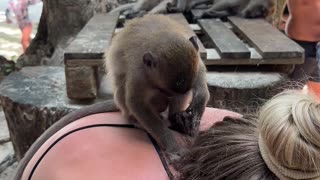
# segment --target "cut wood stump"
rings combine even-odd
[[[24,67],[21,71],[12,73],[5,79],[4,79],[0,85],[0,95],[3,108],[7,122],[11,138],[18,161],[20,160],[31,145],[45,130],[62,117],[73,110],[79,108],[81,105],[72,105],[68,99],[66,91],[65,71],[63,67]]]
[[[210,97],[209,106],[217,108],[227,109],[235,111],[241,113],[245,114],[256,110],[261,104],[265,100],[270,98],[275,95],[281,91],[288,80],[286,76],[282,74],[278,73],[242,72],[208,72],[207,75],[208,85],[210,93]]]

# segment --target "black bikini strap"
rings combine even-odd
[[[64,138],[73,133],[81,130],[96,127],[101,127],[106,126],[110,127],[125,128],[136,128],[132,125],[124,124],[96,124],[94,125],[90,125],[81,127],[73,130],[63,135],[56,140],[55,140],[41,156],[36,163],[32,169],[32,170],[29,176],[28,180],[32,180],[31,179],[37,167],[40,163],[44,157],[53,147],[55,145]]]
[[[163,151],[162,152],[159,146],[155,140],[149,133],[147,133],[149,138],[153,144],[158,154],[160,159],[167,174],[170,180],[173,180],[174,178],[174,177],[171,172],[165,159]]]
[[[28,180],[32,180],[31,179],[36,169],[44,157],[53,147],[55,145],[64,138],[73,133],[78,131],[90,128],[108,126],[108,127],[127,128],[132,128],[139,129],[141,128],[137,128],[133,125],[123,124],[97,124],[93,125],[90,125],[78,128],[71,131],[63,135],[56,140],[55,140],[41,156],[36,163],[32,169],[32,170],[29,176]],[[168,165],[164,157],[164,155],[159,146],[153,138],[145,131],[147,134],[150,140],[155,148],[158,155],[169,178],[171,180],[175,179],[174,178],[174,177],[169,169]]]

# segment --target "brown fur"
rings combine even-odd
[[[190,41],[185,30],[185,27],[172,20],[168,17],[161,15],[149,15],[142,18],[138,18],[134,19],[127,24],[123,30],[114,37],[110,47],[107,52],[106,62],[108,74],[113,81],[114,87],[114,98],[116,103],[126,118],[137,120],[139,124],[145,128],[156,140],[163,149],[170,153],[178,153],[179,147],[173,135],[159,115],[158,111],[164,109],[157,107],[158,104],[165,105],[176,104],[169,107],[169,113],[175,117],[170,119],[174,121],[179,118],[191,120],[190,124],[198,124],[203,112],[209,96],[205,76],[205,67],[200,60],[199,55],[196,49]],[[182,102],[181,97],[185,98],[182,94],[186,94],[190,91],[194,92],[193,99],[189,108],[195,112],[192,117],[188,117],[183,114],[183,104],[173,103],[176,101]],[[187,133],[191,134],[197,130],[198,126],[185,125],[180,123],[172,123],[177,126],[190,126],[189,129],[178,127],[177,129],[186,129]],[[153,103],[155,98],[157,102]]]

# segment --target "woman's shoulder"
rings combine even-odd
[[[102,177],[114,177],[111,179],[146,179],[168,179],[164,163],[159,154],[156,146],[145,131],[135,128],[122,116],[120,112],[109,112],[90,115],[79,119],[67,125],[58,131],[45,142],[37,151],[27,165],[23,174],[23,179],[29,179],[30,175],[34,179],[41,179],[49,177],[53,179],[89,179],[98,179]],[[206,108],[201,121],[200,129],[205,130],[211,127],[215,122],[222,121],[224,117],[229,116],[240,117],[240,114],[225,110],[212,108]]]

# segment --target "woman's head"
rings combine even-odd
[[[227,117],[221,122],[216,123],[212,128],[199,134],[190,150],[181,160],[178,165],[178,170],[180,173],[179,179],[188,180],[211,180],[228,179],[251,180],[271,180],[276,179],[274,175],[270,173],[259,152],[257,128],[255,120],[237,119]]]
[[[268,179],[291,179],[291,175],[304,179],[313,179],[318,176],[318,170],[320,166],[320,105],[311,95],[302,93],[301,91],[286,91],[276,96],[267,102],[260,110],[257,119],[248,120],[227,118],[223,121],[215,124],[210,130],[200,133],[189,153],[183,157],[178,167],[181,174],[180,179],[248,179],[253,180]]]
[[[260,135],[260,148],[263,152],[262,155],[268,166],[279,177],[287,178],[301,176],[301,179],[307,175],[309,178],[319,177],[320,159],[320,104],[312,95],[298,91],[287,91],[276,96],[266,103],[261,109],[258,119],[258,128]]]

